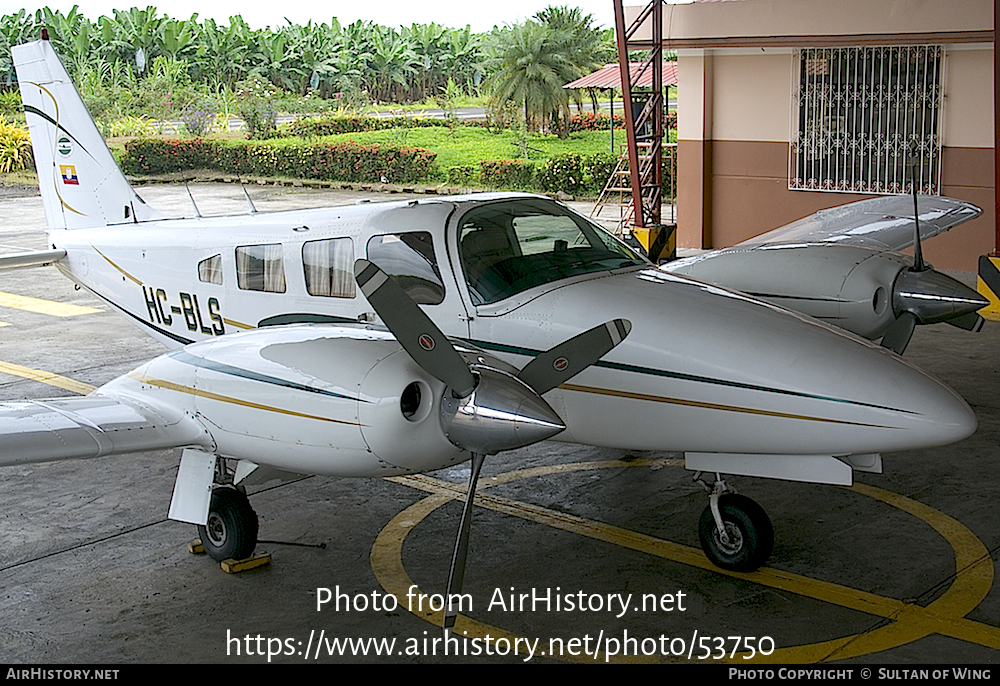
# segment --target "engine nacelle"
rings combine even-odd
[[[160,357],[101,388],[97,393],[180,407],[198,419],[210,433],[219,455],[253,461],[291,472],[338,476],[387,476],[444,467],[467,459],[469,454],[448,440],[440,422],[441,398],[446,391],[445,385],[419,368],[389,333],[360,327],[303,325],[259,329],[194,344]]]
[[[896,318],[893,306],[893,287],[900,272],[911,265],[909,259],[903,254],[850,245],[824,244],[791,244],[728,250],[688,259],[668,266],[669,270],[728,287],[808,315],[873,340],[881,337]]]

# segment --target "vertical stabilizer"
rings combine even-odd
[[[50,228],[88,228],[158,219],[161,215],[145,205],[129,184],[114,159],[69,76],[48,40],[41,40],[11,48],[32,143],[46,218]]]

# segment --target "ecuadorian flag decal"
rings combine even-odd
[[[79,185],[78,177],[76,173],[75,166],[71,165],[60,165],[60,167],[63,183],[67,185]]]

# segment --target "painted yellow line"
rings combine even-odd
[[[60,317],[68,317],[102,312],[102,310],[89,307],[57,302],[25,296],[0,292],[0,307],[5,307]]]
[[[95,386],[78,381],[52,373],[0,361],[0,372],[32,380],[83,395],[87,395],[97,388]]]
[[[136,284],[142,286],[143,282],[123,269],[105,255],[98,249],[94,245],[90,246],[104,259],[113,267],[121,273],[125,277],[132,281]]]
[[[234,320],[223,318],[224,323],[234,327],[246,330],[255,329],[256,327],[252,325],[247,324]]]
[[[359,423],[303,413],[291,410],[283,409],[211,392],[204,389],[199,389],[145,375],[135,370],[127,376],[142,383],[170,390],[208,399],[237,405],[248,408],[283,414],[291,416],[353,426],[366,427]]]
[[[864,633],[806,645],[783,648],[749,661],[736,654],[734,662],[812,663],[844,659],[884,651],[936,633],[1000,650],[1000,628],[966,619],[965,615],[981,604],[991,589],[994,571],[991,555],[979,539],[961,523],[918,502],[872,486],[856,484],[852,491],[876,499],[916,516],[945,538],[954,551],[956,569],[953,583],[940,597],[925,607],[770,568],[747,574],[723,571],[710,563],[701,550],[564,513],[477,491],[476,504],[486,508],[620,546],[883,618],[892,622]],[[389,479],[433,494],[400,513],[380,533],[371,552],[371,565],[380,583],[404,605],[411,582],[401,564],[402,540],[426,515],[451,500],[464,500],[467,486],[416,475]],[[520,479],[554,473],[599,468],[649,466],[653,462],[638,460],[579,463],[521,470],[482,480],[480,489]],[[467,632],[468,637],[497,636],[500,630],[459,614],[455,629]],[[427,612],[416,615],[440,626],[442,613]],[[668,465],[681,461],[662,461]]]
[[[8,322],[6,322],[0,321],[0,327],[2,327],[11,326],[12,324]]]

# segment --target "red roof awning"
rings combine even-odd
[[[583,88],[593,88],[608,89],[621,87],[620,69],[619,64],[613,62],[592,73],[565,85],[564,88],[578,89]],[[663,85],[677,85],[677,61],[666,61],[662,63]],[[639,81],[638,86],[645,87],[651,86],[653,74],[651,69],[646,69]],[[634,62],[629,66],[633,79],[638,74],[642,64]]]

